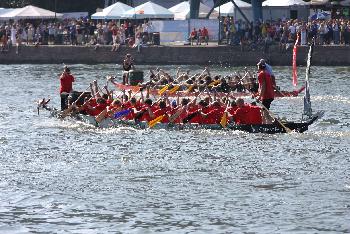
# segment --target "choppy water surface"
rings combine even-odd
[[[325,116],[305,134],[281,134],[277,135],[249,134],[238,132],[139,130],[128,128],[101,130],[79,123],[49,118],[43,113],[38,117],[34,102],[39,98],[51,96],[53,105],[59,106],[58,89],[58,75],[62,69],[62,65],[0,65],[0,233],[108,233],[153,233],[157,232],[178,233],[350,233],[350,180],[349,176],[350,110],[349,80],[350,69],[345,67],[313,67],[311,81],[313,110],[326,110]],[[72,65],[71,70],[76,77],[75,90],[84,90],[92,79],[96,79],[103,85],[106,76],[120,71],[113,65]],[[302,97],[278,99],[273,103],[272,111],[280,116],[286,116],[291,119],[300,119],[301,113]],[[275,67],[279,85],[284,89],[291,90],[291,69],[287,67]],[[212,67],[212,73],[228,74],[236,69]],[[162,67],[175,73],[176,66]],[[199,72],[201,67],[183,67]],[[304,78],[304,68],[300,68],[300,80]]]

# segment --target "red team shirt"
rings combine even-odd
[[[265,87],[266,85],[265,93],[262,94],[262,100],[269,99],[274,99],[274,90],[273,88],[271,76],[265,71],[261,71],[258,75],[258,82],[260,87],[262,87],[263,81],[265,81]]]
[[[72,91],[72,84],[74,81],[74,77],[70,74],[67,73],[65,74],[60,77],[60,94],[64,92],[67,92],[68,93]]]

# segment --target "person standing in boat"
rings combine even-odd
[[[269,109],[271,104],[274,99],[274,92],[273,83],[272,79],[270,75],[266,70],[266,65],[265,63],[260,61],[257,65],[258,67],[258,79],[259,89],[258,96],[258,100],[262,101],[262,104],[267,108],[265,109]]]
[[[265,60],[264,59],[260,59],[259,63],[265,64],[265,69],[266,71],[270,76],[272,80],[273,88],[276,89],[277,89],[275,77],[272,69],[271,65],[267,64]]]
[[[131,70],[135,70],[134,64],[134,60],[131,54],[126,54],[125,59],[124,58],[122,66],[123,68],[123,84],[129,84],[129,71]]]
[[[68,98],[69,94],[73,91],[73,83],[75,80],[74,76],[72,74],[71,76],[70,69],[66,66],[65,65],[64,70],[60,77],[60,88],[61,106],[61,110],[63,110],[67,109],[68,105]]]

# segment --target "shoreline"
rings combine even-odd
[[[57,64],[61,63],[82,64],[121,63],[126,53],[132,54],[135,59],[135,63],[142,65],[167,65],[171,64],[176,65],[221,65],[250,66],[255,65],[260,58],[264,58],[273,66],[292,66],[292,47],[285,53],[280,53],[278,45],[270,46],[268,53],[264,53],[261,51],[241,51],[240,46],[218,45],[210,42],[209,45],[198,45],[193,46],[187,45],[166,45],[142,47],[140,53],[137,52],[137,48],[129,48],[124,45],[119,47],[117,51],[111,51],[112,46],[100,46],[96,49],[92,46],[51,45],[41,45],[37,47],[30,45],[26,45],[19,47],[18,54],[15,45],[8,51],[4,52],[0,52],[0,64]],[[330,45],[326,46],[315,46],[314,51],[312,64],[316,66],[350,66],[350,46],[345,46]],[[297,56],[297,66],[306,66],[306,59],[308,51],[308,46],[299,46]]]

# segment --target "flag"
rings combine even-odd
[[[312,111],[310,95],[309,84],[309,78],[311,63],[313,50],[314,42],[314,37],[311,45],[310,46],[308,54],[307,65],[306,69],[305,86],[304,105],[304,115],[310,117],[312,116]]]
[[[297,56],[297,49],[299,41],[299,35],[298,33],[297,39],[294,45],[293,52],[293,73],[292,71],[293,79],[293,85],[296,86],[297,86],[298,81],[297,80],[297,66],[296,62]]]

